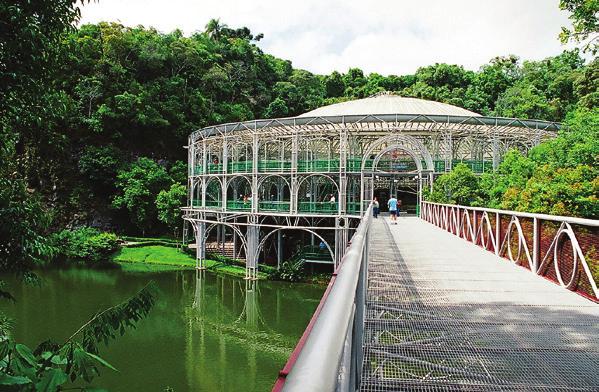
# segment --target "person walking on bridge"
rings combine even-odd
[[[375,196],[372,203],[373,205],[373,214],[374,218],[378,218],[379,213],[380,211],[379,207],[379,203],[376,197]]]
[[[388,207],[391,218],[392,223],[396,225],[397,225],[398,203],[398,200],[393,195],[388,201]]]

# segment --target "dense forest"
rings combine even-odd
[[[185,202],[186,153],[183,148],[190,132],[210,124],[270,117],[293,116],[325,104],[369,96],[380,91],[450,103],[485,115],[530,118],[564,122],[566,126],[558,138],[534,149],[527,157],[511,151],[497,172],[478,178],[461,165],[439,179],[431,200],[592,217],[599,216],[597,195],[599,188],[599,60],[584,61],[581,51],[593,57],[597,50],[597,2],[580,0],[560,0],[560,7],[571,13],[572,26],[562,29],[561,40],[579,42],[581,47],[541,61],[526,61],[510,55],[496,57],[474,72],[455,64],[426,65],[410,75],[365,74],[356,68],[321,76],[293,67],[291,62],[263,53],[257,42],[263,37],[244,28],[230,28],[216,19],[209,22],[204,31],[187,36],[180,31],[163,33],[151,28],[105,23],[75,27],[86,1],[50,0],[41,2],[0,2],[0,269],[34,281],[31,269],[59,255],[67,257],[97,257],[115,246],[116,236],[86,226],[131,234],[172,233],[181,224],[177,208]],[[2,385],[36,385],[35,389],[54,390],[68,379],[90,381],[104,362],[98,357],[97,340],[108,340],[145,315],[152,305],[152,295],[143,289],[136,299],[98,314],[63,345],[44,343],[34,352],[3,337],[0,358],[14,354],[11,371],[2,375]],[[0,335],[4,336],[11,323],[0,312]],[[0,283],[0,297],[11,298],[10,294]],[[60,230],[83,226],[79,231]]]

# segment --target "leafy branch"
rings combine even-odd
[[[109,341],[116,338],[118,334],[123,335],[127,328],[135,328],[136,323],[148,315],[156,300],[157,288],[154,282],[150,282],[134,296],[119,304],[106,309],[96,314],[84,324],[62,344],[58,344],[48,341],[42,343],[33,351],[25,345],[16,343],[6,336],[0,343],[0,388],[5,387],[23,391],[56,391],[63,390],[62,385],[69,381],[74,382],[80,378],[89,384],[99,373],[99,368],[104,367],[117,371],[113,366],[98,355],[99,351],[98,346],[102,342],[107,345]],[[84,387],[71,387],[67,389],[88,390]]]

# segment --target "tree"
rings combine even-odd
[[[172,181],[178,184],[185,185],[187,184],[188,169],[187,162],[182,160],[178,160],[171,165],[168,171],[170,177],[171,177]]]
[[[487,206],[493,208],[516,209],[519,202],[519,196],[536,169],[536,163],[516,149],[512,149],[506,153],[496,172],[492,173],[487,173],[481,177],[481,187],[486,194]]]
[[[222,30],[227,27],[227,25],[220,22],[220,19],[210,19],[206,26],[205,31],[206,34],[212,39],[217,41],[221,38],[222,34]]]
[[[345,90],[345,84],[343,78],[339,72],[333,71],[330,75],[326,77],[325,85],[326,93],[326,97],[338,97],[342,96]]]
[[[51,121],[54,117],[50,114],[56,107],[52,105],[44,106],[49,95],[46,84],[51,78],[57,56],[57,47],[63,33],[72,28],[80,13],[75,1],[61,0],[51,0],[42,2],[4,2],[0,4],[0,19],[2,23],[0,35],[0,110],[0,236],[2,243],[0,250],[0,269],[31,278],[30,269],[48,259],[53,251],[48,241],[47,235],[52,215],[46,210],[41,198],[28,183],[25,153],[27,143],[38,140],[30,136],[39,132],[48,136],[45,141],[51,145],[52,135],[47,135],[41,118]],[[10,296],[6,291],[0,291],[0,296]],[[39,155],[34,148],[30,155]],[[60,106],[65,103],[58,99]]]
[[[114,198],[112,204],[114,208],[126,210],[131,220],[137,228],[145,235],[145,231],[154,227],[157,217],[157,211],[155,203],[156,198],[160,191],[167,188],[171,184],[171,180],[168,174],[164,168],[151,159],[142,157],[137,160],[127,169],[118,172],[116,185],[119,192]]]
[[[572,29],[563,27],[559,37],[562,43],[566,43],[570,41],[574,41],[579,43],[583,43],[583,51],[589,51],[593,54],[596,54],[599,48],[599,20],[598,16],[599,12],[599,1],[595,0],[560,0],[559,7],[563,10],[569,11],[572,14],[568,17],[572,22]]]
[[[286,104],[284,100],[278,97],[271,102],[267,108],[264,113],[264,117],[267,118],[288,117],[289,113],[289,109]]]
[[[99,192],[110,193],[113,191],[117,173],[123,164],[123,160],[121,152],[112,146],[104,146],[100,147],[94,146],[87,146],[81,154],[78,164],[79,171],[89,182],[92,188]]]
[[[181,207],[185,205],[187,196],[187,189],[185,185],[179,184],[173,184],[169,190],[161,190],[156,199],[156,206],[158,213],[158,219],[169,227],[172,231],[175,238],[177,237],[177,229],[182,226]]]
[[[554,119],[555,117],[549,104],[546,97],[534,86],[521,80],[513,86],[507,89],[499,98],[496,104],[495,112],[496,116],[523,118],[528,119]]]
[[[434,183],[432,192],[427,196],[428,200],[441,203],[456,204],[467,206],[477,206],[484,205],[484,194],[480,186],[480,178],[465,164],[460,163],[455,166],[451,172],[442,175],[437,178]]]

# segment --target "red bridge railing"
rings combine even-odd
[[[482,247],[564,287],[599,303],[599,220],[518,212],[511,211],[423,202],[421,208],[421,218],[455,235]]]

